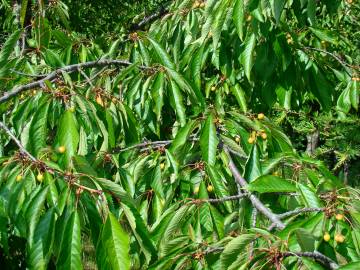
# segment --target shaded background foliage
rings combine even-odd
[[[100,269],[170,269],[210,269],[278,267],[283,263],[289,269],[329,268],[329,261],[320,261],[315,252],[321,252],[327,259],[350,269],[357,269],[360,259],[359,210],[359,191],[343,184],[359,185],[359,116],[358,108],[359,100],[359,3],[350,1],[258,1],[174,1],[165,15],[135,32],[130,31],[134,22],[158,9],[159,2],[144,1],[128,7],[129,2],[97,1],[1,1],[1,25],[5,30],[0,57],[1,120],[11,128],[1,135],[0,225],[2,258],[9,264],[20,253],[30,268],[44,269],[48,266],[64,269],[80,269],[89,255]],[[57,69],[59,73],[29,89],[6,99],[6,93],[39,79]],[[259,202],[239,197],[229,199],[230,194],[238,196],[239,187],[259,198]],[[248,182],[248,187],[234,181],[236,167]],[[13,134],[30,154],[21,153],[9,134]],[[27,12],[18,12],[13,3],[28,3]],[[78,68],[66,69],[70,64],[79,64]],[[302,252],[310,252],[313,256],[307,259]],[[94,65],[82,66],[89,61],[96,61]],[[25,35],[16,30],[26,27]],[[338,242],[339,234],[347,240]],[[264,208],[276,214],[261,212]],[[107,65],[113,59],[122,60]],[[330,241],[323,238],[329,232]]]

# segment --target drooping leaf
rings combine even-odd
[[[183,97],[181,92],[179,88],[176,83],[171,80],[171,86],[173,102],[174,109],[175,109],[178,120],[180,122],[181,126],[185,126],[186,122],[186,117],[185,108],[183,102]]]
[[[1,51],[0,52],[0,70],[8,61],[10,56],[13,51],[15,46],[16,46],[16,43],[20,37],[21,33],[21,30],[17,30],[11,34],[2,47]]]
[[[45,102],[39,109],[35,114],[31,122],[29,132],[29,139],[27,148],[28,148],[33,155],[37,157],[41,149],[45,147],[46,146],[47,132],[47,123],[48,115],[49,103]]]
[[[238,256],[246,250],[246,246],[257,237],[253,234],[243,234],[235,238],[226,245],[225,248],[220,257],[222,270],[223,269],[228,269],[234,262]]]
[[[253,60],[253,55],[256,41],[256,37],[254,33],[253,32],[245,41],[245,46],[244,50],[241,55],[241,62],[244,68],[245,74],[248,80],[251,81],[251,70],[253,66],[254,61]]]
[[[74,211],[69,218],[66,225],[62,239],[60,250],[60,254],[57,263],[57,269],[74,269],[79,270],[83,269],[81,258],[81,228],[79,215],[77,211]]]
[[[218,142],[217,134],[213,119],[213,116],[210,114],[207,119],[202,130],[202,132],[200,138],[200,143],[203,160],[207,162],[210,165],[214,165],[216,160],[216,155]]]
[[[79,143],[79,138],[78,125],[75,118],[74,113],[69,110],[67,110],[61,117],[56,137],[56,141],[55,145],[56,147],[65,146],[65,151],[62,155],[62,161],[65,167],[67,167],[70,165],[71,159],[77,152],[77,148]]]
[[[253,181],[254,180],[262,175],[262,170],[260,162],[260,151],[258,146],[256,145],[258,144],[254,144],[252,148],[248,159],[246,163],[245,168],[244,178],[249,182]]]
[[[113,214],[109,212],[107,219],[102,229],[100,240],[97,247],[97,262],[100,269],[130,269],[129,244],[129,237],[127,233],[123,230],[118,221]]]

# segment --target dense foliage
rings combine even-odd
[[[354,1],[278,0],[210,0],[206,1],[178,0],[160,8],[161,12],[155,12],[158,1],[145,1],[119,13],[122,18],[111,20],[117,12],[115,1],[9,1],[1,0],[1,28],[6,29],[0,53],[0,233],[0,263],[10,269],[26,268],[33,269],[198,269],[360,269],[360,193],[358,189],[360,144],[359,97],[359,3]],[[138,15],[149,7],[158,18],[140,20]],[[91,26],[91,17],[78,16],[83,9],[93,13],[95,8],[99,13]]]

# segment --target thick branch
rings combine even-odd
[[[43,78],[39,80],[23,85],[16,87],[9,91],[5,93],[0,98],[0,104],[8,100],[14,96],[22,92],[32,89],[38,88],[43,86],[46,81],[53,81],[63,72],[71,73],[77,71],[82,68],[100,67],[105,66],[113,65],[122,66],[128,66],[132,64],[131,62],[124,60],[119,60],[101,59],[96,61],[91,61],[83,63],[75,64],[70,65],[59,68],[52,72],[48,74]],[[149,68],[144,66],[139,66],[139,68],[144,69]]]
[[[314,260],[319,262],[325,266],[329,269],[334,270],[339,268],[338,264],[328,257],[317,251],[313,251],[315,252],[283,252],[282,255],[284,257],[296,256],[297,257],[305,257],[314,259]]]
[[[260,212],[272,221],[279,229],[283,229],[285,228],[285,224],[281,221],[277,215],[275,214],[260,201],[254,194],[250,194],[249,197],[254,207],[256,207],[259,212]],[[229,159],[229,168],[233,175],[235,179],[243,189],[247,187],[247,183],[246,181],[241,175],[233,161],[229,152],[227,148],[228,147],[224,147],[224,151],[225,151]]]

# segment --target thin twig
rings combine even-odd
[[[207,249],[202,252],[203,255],[206,255],[211,253],[215,253],[222,252],[224,249],[224,247],[211,247]]]
[[[212,199],[213,198],[205,199],[195,199],[189,198],[193,201],[190,202],[194,204],[211,203],[221,203],[227,201],[237,200],[241,198],[245,197],[249,195],[248,193],[243,193],[241,194],[230,196],[220,198]]]
[[[339,57],[332,53],[322,49],[311,47],[304,46],[303,49],[316,51],[319,52],[326,54],[332,57],[342,65],[346,73],[350,76],[353,76],[348,72],[347,67],[349,67],[353,68],[352,66],[344,61]]]
[[[118,153],[119,153],[134,149],[139,148],[144,149],[142,148],[151,147],[149,148],[158,147],[163,147],[168,145],[172,143],[174,141],[172,140],[160,140],[158,141],[147,141],[124,148],[118,147],[113,148],[110,152],[113,154]],[[193,136],[190,136],[189,140],[192,141],[197,141],[200,139]]]
[[[334,270],[339,268],[339,265],[330,258],[317,251],[313,251],[315,252],[283,252],[282,255],[284,257],[296,256],[297,257],[306,257],[314,259],[314,260],[319,262],[325,266],[329,269]]]
[[[42,78],[47,76],[47,74],[38,74],[40,75],[35,74],[25,73],[14,69],[10,69],[10,71],[16,74],[23,76],[37,78]]]
[[[319,212],[324,211],[324,208],[299,208],[301,209],[297,209],[280,214],[278,214],[278,217],[282,219],[291,216],[296,215],[301,213],[312,212]]]
[[[82,68],[86,68],[106,66],[113,65],[124,66],[128,66],[133,64],[126,60],[119,60],[103,59],[99,59],[101,60],[92,61],[76,64],[66,66],[59,68],[52,72],[48,74],[43,78],[39,80],[23,85],[16,87],[9,91],[4,93],[4,95],[0,97],[0,104],[8,100],[14,96],[22,92],[40,87],[42,87],[46,81],[53,81],[64,72],[71,73],[77,71]],[[140,64],[139,69],[147,69],[150,67],[141,66]]]
[[[37,160],[34,156],[30,154],[16,137],[4,123],[0,121],[0,128],[2,128],[6,133],[16,144],[20,150],[20,152],[24,153],[27,156],[34,162],[38,161]]]
[[[250,194],[249,197],[254,207],[255,207],[264,215],[271,221],[275,224],[277,228],[281,229],[285,229],[285,224],[281,221],[277,215],[275,214],[260,201],[254,194]],[[241,175],[233,161],[227,147],[224,147],[224,150],[227,155],[229,159],[229,165],[228,163],[229,168],[233,175],[233,176],[243,189],[247,187],[247,183],[246,181]]]
[[[161,141],[148,141],[130,146],[125,148],[117,147],[112,150],[111,153],[119,153],[123,152],[137,148],[141,148],[151,146],[153,147],[164,146],[171,144],[173,140],[165,140]]]
[[[169,8],[165,7],[172,3],[172,1],[168,1],[168,2],[161,6],[159,10],[148,16],[147,16],[140,21],[139,23],[133,24],[130,28],[131,31],[134,31],[142,29],[148,24],[161,17],[167,14],[168,13],[168,9]]]
[[[59,170],[52,168],[47,165],[42,161],[35,158],[32,154],[28,152],[18,139],[16,137],[4,123],[0,121],[0,128],[4,130],[9,137],[15,142],[20,150],[20,152],[24,154],[35,164],[37,164],[41,166],[41,168],[46,170],[51,173],[56,174],[65,178],[65,179],[69,177],[67,174]],[[104,191],[101,190],[93,189],[82,185],[73,181],[69,180],[68,183],[70,183],[74,185],[83,190],[86,190],[92,193],[95,193],[100,194]]]

